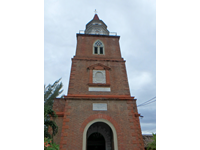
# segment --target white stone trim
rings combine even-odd
[[[107,103],[93,103],[93,111],[107,111]]]
[[[116,130],[112,123],[107,120],[103,119],[96,119],[92,121],[87,124],[83,132],[83,137],[82,150],[86,150],[86,144],[87,136],[87,132],[89,128],[93,123],[98,122],[104,122],[105,123],[112,129],[114,141],[114,150],[118,150],[117,134]]]
[[[110,92],[111,90],[111,88],[109,87],[89,87],[88,91],[97,91]]]

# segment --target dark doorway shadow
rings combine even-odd
[[[88,137],[87,142],[87,150],[105,150],[105,139],[104,138],[100,133],[96,132],[92,134]]]

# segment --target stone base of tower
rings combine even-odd
[[[59,129],[58,134],[54,138],[54,142],[60,145],[60,150],[87,150],[94,149],[117,150],[144,150],[144,147],[139,120],[139,115],[137,111],[136,102],[135,97],[125,96],[108,96],[102,95],[94,96],[83,95],[75,96],[69,95],[62,99],[55,99],[53,108],[56,112],[58,114],[58,118],[55,119]],[[102,104],[102,108],[97,106],[101,106]]]

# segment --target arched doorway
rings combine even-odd
[[[113,137],[112,149],[110,150],[118,150],[118,147],[117,134],[116,130],[114,126],[111,122],[107,120],[102,118],[97,118],[99,119],[96,119],[89,121],[86,125],[82,124],[83,129],[84,127],[83,132],[83,139],[82,146],[82,150],[87,150],[87,145],[88,131],[90,130],[88,130],[94,123],[99,122],[105,123],[107,125],[112,129]],[[106,142],[106,139],[105,140]]]
[[[112,130],[106,123],[102,122],[95,122],[88,128],[87,133],[87,150],[112,150],[114,149],[113,142],[113,134]]]

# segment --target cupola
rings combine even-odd
[[[87,24],[86,25],[85,34],[90,34],[105,35],[109,35],[109,30],[108,32],[107,27],[105,23],[101,20],[99,18],[97,14],[95,14],[93,19]]]

